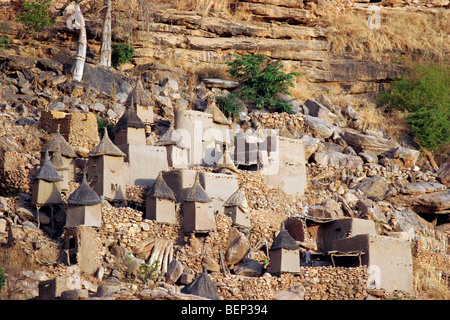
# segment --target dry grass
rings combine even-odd
[[[23,247],[15,245],[11,247],[0,247],[0,267],[4,268],[6,275],[6,285],[2,289],[0,296],[0,300],[12,300],[23,299],[23,292],[18,284],[23,277],[22,275],[22,271],[27,270],[33,270],[37,269],[37,263],[33,256],[28,254]]]
[[[447,55],[449,51],[450,16],[448,10],[442,8],[434,11],[422,12],[407,11],[403,9],[381,8],[380,15],[380,29],[369,29],[366,23],[370,14],[364,10],[348,10],[343,13],[339,13],[331,7],[323,8],[322,13],[330,31],[329,39],[332,45],[332,51],[337,52],[351,51],[369,54],[374,60],[384,53],[393,51],[408,52],[418,51],[422,53],[427,52],[435,58],[441,59]]]
[[[441,254],[433,253],[421,247],[419,242],[416,246],[413,258],[413,274],[414,290],[418,296],[419,299],[424,300],[446,300],[450,299],[450,294],[448,278],[444,276],[444,273],[449,271],[450,266],[450,257]]]

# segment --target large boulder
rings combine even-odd
[[[335,131],[339,131],[341,129],[340,128],[332,124],[326,120],[324,119],[308,115],[304,115],[304,122],[305,126],[315,137],[322,138],[326,139],[331,137]]]
[[[314,161],[318,164],[339,167],[349,167],[356,168],[364,164],[363,160],[359,156],[349,155],[343,153],[337,152],[316,152],[313,156]]]
[[[440,181],[448,187],[450,187],[450,162],[446,162],[448,163],[444,163],[439,166],[439,170],[437,172],[437,176],[439,180]]]
[[[344,138],[348,145],[350,145],[355,151],[359,153],[361,152],[373,154],[378,156],[386,153],[398,148],[400,146],[397,142],[380,137],[373,135],[365,134],[351,131],[347,130],[344,134]]]
[[[368,198],[375,201],[381,201],[390,196],[391,194],[391,190],[390,183],[383,177],[379,175],[375,175],[369,178],[362,181],[356,185],[355,189],[362,191],[366,196]]]

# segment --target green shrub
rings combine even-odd
[[[3,267],[1,268],[0,269],[0,293],[2,289],[2,287],[3,287],[5,283],[6,277],[5,269]]]
[[[154,261],[153,263],[147,262],[144,263],[140,265],[139,270],[139,274],[144,282],[147,283],[151,280],[156,280],[160,274],[158,270],[160,263],[159,261]]]
[[[112,46],[111,44],[112,49],[111,60],[114,67],[116,67],[122,64],[129,62],[134,55],[135,53],[135,48],[133,44],[132,43],[128,43],[124,42],[126,43],[112,43]]]
[[[450,142],[450,68],[448,65],[434,64],[420,64],[415,66],[400,79],[392,83],[391,89],[380,97],[380,101],[384,104],[387,110],[398,109],[406,112],[406,120],[411,126],[416,142],[423,147],[431,150],[435,150],[441,146]]]
[[[51,1],[49,0],[29,0],[22,3],[22,11],[17,14],[17,22],[21,22],[25,24],[28,30],[39,31],[46,27],[52,26],[55,22],[52,15],[49,10]]]
[[[233,93],[229,93],[231,94],[223,95],[219,95],[215,96],[216,102],[219,107],[224,113],[226,117],[230,117],[234,118],[234,119],[238,117],[242,106],[243,106],[242,102],[238,100],[238,95]]]
[[[282,111],[292,113],[292,108],[288,103],[279,99],[277,95],[282,93],[290,95],[289,87],[294,87],[294,77],[301,74],[295,72],[286,74],[282,71],[283,65],[280,60],[273,61],[269,58],[262,55],[256,55],[246,54],[248,55],[235,56],[233,61],[227,62],[229,68],[227,71],[230,75],[242,83],[242,90],[239,96],[243,99],[253,101],[256,108],[260,109],[265,108],[271,111]]]
[[[108,135],[113,141],[115,134],[114,129],[114,125],[108,121],[98,116],[97,117],[97,123],[98,131],[100,139],[102,139],[104,134],[104,128],[107,128]]]
[[[7,48],[11,41],[12,40],[8,37],[6,36],[0,36],[0,50],[6,49]]]

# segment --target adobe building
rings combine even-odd
[[[300,272],[300,247],[298,246],[293,238],[284,227],[282,223],[282,227],[276,238],[274,240],[269,250],[269,256],[270,262],[268,271],[272,274],[290,273],[297,274]]]
[[[95,114],[91,113],[67,113],[59,111],[46,110],[42,110],[40,119],[39,121],[40,127],[49,133],[57,132],[59,127],[59,132],[64,138],[67,143],[74,147],[79,147],[90,150],[96,146],[100,141],[98,133],[97,118]],[[62,153],[65,157],[64,148],[61,149]]]
[[[91,186],[96,193],[109,201],[124,201],[126,198],[126,185],[124,169],[124,159],[126,156],[110,139],[106,128],[101,142],[87,155],[89,156],[87,168],[88,176],[91,180]]]
[[[369,220],[357,218],[347,218],[343,219],[339,219],[321,224],[317,230],[317,244],[318,250],[323,251],[329,251],[333,250],[333,241],[345,238],[347,238],[362,234],[376,235],[375,223],[373,220]]]
[[[155,105],[151,96],[149,92],[145,90],[142,84],[141,80],[138,80],[135,87],[128,97],[125,103],[125,107],[131,107],[133,102],[134,102],[136,109],[137,116],[142,120],[144,124],[148,125],[153,124],[154,120],[154,109],[153,111]]]
[[[177,224],[176,207],[175,205],[176,199],[174,192],[169,187],[164,180],[162,173],[160,173],[157,178],[150,191],[146,196],[146,210],[144,215],[145,219],[154,220],[157,222],[162,223],[173,224],[171,225]]]
[[[64,242],[64,249],[68,252],[67,261],[68,266],[76,264],[80,267],[80,271],[85,274],[91,275],[95,273],[98,268],[97,255],[99,252],[100,248],[97,237],[97,233],[93,228],[86,226],[65,227]]]
[[[46,150],[44,157],[44,159],[41,163],[40,167],[33,177],[32,188],[32,203],[38,206],[52,204],[57,204],[62,202],[60,181],[64,180],[60,176],[58,172],[52,164],[49,155]]]
[[[168,166],[172,168],[189,168],[189,155],[188,150],[186,146],[183,142],[183,139],[177,132],[174,128],[172,122],[169,128],[160,138],[154,145],[157,146],[164,146],[166,149]]]
[[[361,257],[361,264],[368,266],[369,279],[368,286],[377,289],[381,288],[390,291],[399,290],[407,292],[413,292],[413,266],[411,248],[411,243],[407,240],[371,234],[362,234],[351,237],[332,241],[332,249],[343,252],[360,250],[364,253]]]
[[[181,203],[184,199],[184,195],[191,189],[194,184],[196,180],[197,175],[197,171],[192,169],[178,168],[161,172],[165,181],[170,188],[174,192],[177,202]]]
[[[62,179],[60,183],[61,193],[65,193],[69,191],[69,168],[66,162],[63,158],[61,154],[59,144],[56,151],[52,154],[51,161],[53,165]]]
[[[305,151],[302,140],[283,137],[276,135],[270,135],[266,145],[267,149],[265,151],[260,148],[260,153],[259,162],[262,175],[265,177],[267,183],[284,191],[285,193],[293,195],[303,195],[307,185]]]
[[[248,203],[245,195],[245,191],[243,188],[239,188],[238,190],[231,195],[229,199],[225,202],[224,207],[224,213],[232,218],[233,225],[239,226],[247,228],[251,228],[251,224]]]
[[[212,205],[212,201],[199,182],[199,178],[197,174],[194,185],[188,190],[184,197],[182,205],[183,223],[183,229],[185,233],[201,233],[213,231],[216,229],[215,217]]]
[[[194,165],[202,165],[209,161],[207,158],[205,162],[205,156],[207,152],[212,153],[215,146],[210,144],[215,137],[214,132],[217,137],[222,132],[213,131],[213,117],[211,114],[194,110],[185,110],[179,109],[175,111],[175,122],[174,127],[178,134],[183,137],[183,140],[186,146],[189,156],[189,164]],[[218,141],[224,139],[219,137]]]
[[[101,227],[102,223],[101,200],[97,193],[90,187],[86,179],[86,173],[83,174],[83,179],[79,187],[72,193],[68,199],[68,205],[66,219],[66,227],[73,227],[81,225],[96,227]]]
[[[199,180],[202,187],[211,199],[211,204],[213,209],[215,213],[224,213],[224,205],[226,201],[230,198],[233,193],[237,191],[239,187],[238,183],[238,179],[236,175],[225,174],[221,173],[207,172],[199,172]]]
[[[136,185],[145,186],[151,186],[156,179],[160,171],[168,170],[167,151],[165,147],[159,146],[149,146],[146,142],[145,125],[137,114],[134,106],[128,108],[119,120],[115,127],[116,134],[114,144],[118,146],[120,150],[126,154],[125,160],[126,166],[124,166],[125,172],[125,179],[127,187]]]
[[[214,168],[214,172],[221,173],[230,174],[234,174],[239,172],[234,163],[230,155],[228,146],[224,143],[221,147],[219,143],[217,146],[219,150],[215,150],[218,152],[221,152],[222,154],[216,164]]]
[[[74,151],[72,147],[60,133],[60,125],[58,125],[56,131],[48,142],[43,147],[42,153],[48,152],[50,156],[59,149],[62,156],[67,165],[68,169],[68,181],[76,181],[75,176],[76,178],[76,160],[78,157]]]

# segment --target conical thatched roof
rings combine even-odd
[[[184,201],[189,202],[201,202],[203,203],[212,202],[211,198],[208,195],[204,189],[201,185],[199,181],[199,174],[197,173],[194,185],[186,192],[184,199]]]
[[[283,249],[291,250],[295,250],[299,249],[299,247],[296,243],[294,239],[288,232],[284,227],[283,223],[282,226],[281,230],[277,236],[274,240],[270,250],[274,250],[282,248]]]
[[[205,110],[205,112],[212,114],[213,118],[213,121],[217,123],[222,124],[228,125],[231,124],[231,121],[227,119],[220,109],[217,106],[213,97],[211,101]]]
[[[127,107],[124,113],[119,120],[115,126],[116,130],[124,129],[129,127],[134,128],[145,128],[145,126],[144,122],[140,119],[138,115],[137,116],[136,107],[133,99],[132,97],[130,106]]]
[[[190,294],[194,295],[199,296],[213,300],[219,300],[221,299],[218,293],[217,287],[211,280],[205,269],[193,282],[192,282],[181,289],[181,293]]]
[[[51,161],[53,165],[57,171],[69,169],[61,154],[60,150],[60,146],[57,146],[57,150],[53,153]]]
[[[88,155],[92,157],[107,155],[121,157],[126,157],[126,154],[124,153],[115,145],[113,143],[110,139],[108,133],[107,128],[105,128],[104,131],[104,135],[101,141]]]
[[[138,105],[145,106],[154,106],[154,103],[151,96],[150,95],[144,88],[141,81],[139,80],[138,80],[135,87],[131,93],[129,95],[125,103],[127,107],[131,106],[133,102]]]
[[[237,173],[238,171],[234,163],[234,162],[229,154],[229,153],[227,148],[225,148],[222,156],[217,163],[216,166],[215,170],[225,168]]]
[[[49,152],[55,152],[58,146],[60,147],[60,151],[63,156],[70,158],[76,158],[78,157],[76,153],[74,151],[71,146],[66,140],[60,133],[59,125],[57,131],[54,135],[53,135],[51,139],[47,142],[43,148],[42,152],[48,151]]]
[[[98,204],[102,202],[100,198],[96,192],[91,188],[87,182],[85,172],[83,175],[83,179],[79,187],[72,193],[68,199],[68,203],[72,205],[86,206],[90,206]]]
[[[175,195],[173,191],[167,184],[163,178],[161,171],[153,185],[151,190],[148,194],[149,197],[168,199],[175,201],[176,199]]]
[[[48,151],[45,151],[45,155],[44,159],[41,163],[40,167],[33,177],[33,179],[42,180],[49,182],[56,182],[61,181],[63,180],[56,169],[51,162],[49,156]]]
[[[179,147],[180,148],[185,149],[186,145],[183,143],[182,138],[176,131],[173,126],[173,124],[171,124],[169,128],[159,139],[154,145],[157,146],[162,146],[175,145]]]
[[[244,212],[248,212],[249,208],[244,189],[240,188],[236,191],[235,191],[225,203],[224,206],[226,207],[233,206],[237,206]]]

